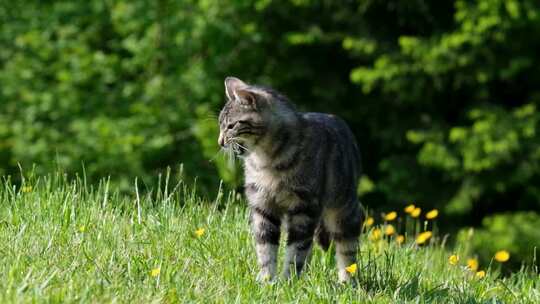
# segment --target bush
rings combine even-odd
[[[210,186],[213,190],[219,181],[213,166],[201,152],[204,147],[194,132],[199,121],[209,118],[193,115],[201,105],[221,103],[221,81],[208,81],[223,78],[212,74],[218,71],[203,66],[212,64],[212,59],[202,60],[199,54],[210,51],[204,43],[221,34],[213,32],[215,19],[201,24],[204,14],[212,10],[187,1],[74,1],[2,3],[0,40],[4,46],[0,51],[0,80],[2,87],[0,94],[0,141],[1,173],[12,174],[18,171],[18,162],[26,169],[37,163],[38,174],[48,172],[58,167],[70,172],[80,171],[84,165],[88,179],[94,181],[111,174],[113,180],[127,186],[136,175],[148,179],[154,177],[167,166],[174,166],[182,162],[190,178],[198,175],[200,187]],[[208,137],[216,138],[215,131]],[[196,10],[192,16],[190,9]]]
[[[510,213],[498,214],[486,217],[482,221],[482,227],[475,230],[471,237],[468,229],[461,230],[459,237],[460,242],[469,243],[471,252],[479,255],[484,265],[489,264],[495,253],[500,250],[506,250],[510,252],[511,258],[509,264],[514,266],[518,266],[523,262],[530,265],[534,262],[538,263],[538,260],[534,260],[537,250],[540,249],[540,217],[537,213],[531,212],[518,212]]]

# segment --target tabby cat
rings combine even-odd
[[[361,209],[356,193],[360,169],[359,153],[355,138],[343,120],[331,114],[298,112],[285,96],[267,87],[248,84],[235,77],[226,77],[225,82],[227,101],[219,116],[220,133],[218,142],[223,148],[231,150],[243,160],[245,173],[245,193],[249,203],[251,225],[256,245],[256,252],[260,271],[256,279],[262,281],[275,279],[277,270],[277,255],[281,230],[287,231],[286,253],[283,276],[288,278],[301,272],[310,254],[314,237],[323,249],[327,250],[331,241],[335,243],[339,281],[350,281],[350,275],[345,268],[355,262],[361,225]]]

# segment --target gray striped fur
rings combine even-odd
[[[243,160],[245,175],[245,192],[250,206],[250,218],[260,270],[258,280],[273,280],[276,275],[277,254],[281,229],[287,232],[287,245],[283,275],[288,278],[293,274],[300,274],[309,257],[314,236],[323,248],[327,249],[331,240],[335,243],[339,280],[347,281],[351,278],[344,268],[355,263],[361,224],[361,211],[356,192],[360,169],[359,151],[354,136],[343,120],[333,115],[318,113],[304,113],[296,111],[293,105],[283,95],[269,88],[247,84],[237,78],[229,77],[225,81],[226,93],[228,100],[220,114],[219,120],[220,128],[219,144],[226,149],[231,149]]]

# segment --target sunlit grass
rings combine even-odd
[[[527,267],[508,277],[501,277],[496,266],[484,265],[483,269],[472,269],[465,246],[445,248],[440,236],[434,234],[419,245],[416,240],[423,231],[406,232],[402,229],[407,223],[396,224],[407,215],[390,215],[394,231],[387,234],[389,224],[373,222],[365,226],[357,264],[348,268],[357,280],[356,286],[338,284],[333,251],[324,252],[316,248],[307,270],[298,280],[279,281],[271,285],[260,285],[255,280],[257,267],[244,203],[237,194],[220,194],[216,200],[204,201],[189,186],[167,182],[163,189],[144,195],[135,192],[132,197],[121,196],[105,182],[95,189],[91,189],[82,181],[69,182],[61,176],[37,180],[27,180],[20,189],[5,181],[0,187],[0,271],[0,302],[133,302],[137,303],[156,302],[271,302],[280,303],[299,302],[434,303],[484,303],[495,299],[497,303],[540,303],[539,276]],[[453,265],[448,261],[452,254],[462,258]]]

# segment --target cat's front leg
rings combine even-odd
[[[271,208],[271,203],[273,199],[269,192],[253,183],[246,183],[245,187],[245,191],[249,204],[251,229],[255,242],[255,246],[258,263],[260,270],[256,280],[262,282],[275,280],[277,269],[277,258],[279,245],[281,224],[281,216]]]
[[[287,242],[285,261],[284,264],[283,278],[289,278],[293,273],[299,275],[307,262],[311,252],[315,229],[319,221],[319,211],[308,203],[301,203],[288,210],[286,218]]]
[[[279,245],[280,233],[280,218],[272,213],[270,210],[257,206],[250,206],[252,234],[254,235],[257,259],[260,270],[257,279],[260,282],[269,282],[275,280],[277,269],[277,257]]]

